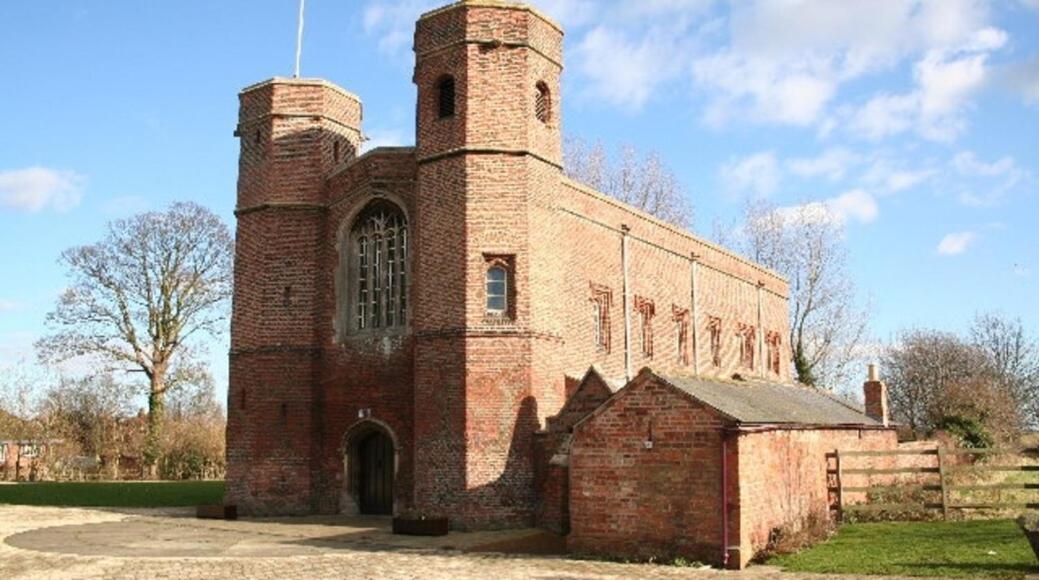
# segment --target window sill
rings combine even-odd
[[[506,313],[500,313],[486,312],[482,322],[484,325],[497,326],[513,325],[516,321],[513,317]]]

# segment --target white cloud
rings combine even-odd
[[[839,2],[831,0],[768,1],[756,0],[733,5],[729,19],[729,44],[721,51],[696,58],[692,68],[697,85],[710,96],[705,120],[714,125],[736,118],[802,126],[816,125],[823,136],[839,123],[827,111],[843,84],[864,76],[889,70],[907,59],[923,54],[917,73],[918,90],[905,95],[890,92],[872,97],[852,121],[860,133],[876,139],[907,130],[921,116],[935,123],[915,123],[936,138],[947,139],[962,129],[941,133],[945,126],[938,122],[959,111],[965,95],[973,90],[983,75],[985,55],[1006,43],[1006,34],[988,25],[988,8],[985,0],[886,0],[882,2]],[[950,58],[964,52],[975,55],[966,59]]]
[[[0,298],[0,312],[5,312],[15,310],[20,306],[17,302]]]
[[[823,67],[810,66],[804,62],[791,64],[751,58],[731,51],[698,59],[693,65],[693,73],[697,85],[710,89],[713,93],[704,118],[711,125],[721,125],[736,117],[742,117],[748,114],[756,121],[805,126],[815,123],[837,89],[831,74]]]
[[[939,174],[938,170],[932,167],[925,167],[914,169],[906,168],[902,162],[895,161],[886,156],[878,156],[862,176],[862,181],[867,184],[879,194],[883,195],[896,193],[916,186],[931,180]]]
[[[1006,156],[991,162],[982,161],[973,151],[963,151],[954,156],[950,164],[960,178],[956,180],[955,186],[960,188],[959,200],[966,205],[976,207],[997,205],[1020,184],[1029,178],[1029,172],[1019,166],[1013,157]]]
[[[937,252],[942,255],[958,255],[964,253],[978,238],[977,233],[970,231],[965,231],[948,234],[942,238],[937,247]]]
[[[637,109],[641,108],[661,84],[679,75],[681,71],[681,59],[675,56],[681,52],[677,46],[678,40],[674,37],[664,33],[633,38],[616,28],[605,26],[598,26],[587,33],[577,45],[573,53],[578,69],[587,79],[583,93],[603,102],[624,108]]]
[[[1015,276],[1022,278],[1026,278],[1030,277],[1031,273],[1031,269],[1026,266],[1022,264],[1014,264],[1013,268],[1013,272]]]
[[[82,188],[85,178],[75,172],[50,169],[38,166],[21,169],[0,171],[0,207],[33,213],[49,208],[62,213],[78,205],[82,197]]]
[[[1002,71],[1003,82],[1010,90],[1020,95],[1025,104],[1032,105],[1039,104],[1039,56],[1034,56],[1028,59],[1006,66]]]
[[[876,141],[905,131],[912,126],[913,117],[918,106],[918,101],[915,95],[901,95],[881,94],[873,97],[854,113],[849,126],[853,133],[863,136],[867,139]]]
[[[913,129],[924,138],[941,142],[951,142],[966,130],[965,113],[971,98],[985,83],[989,76],[987,61],[992,51],[999,49],[1007,42],[1006,32],[987,26],[976,32],[958,46],[930,49],[914,66],[914,89],[908,93],[875,95],[851,115],[849,126],[852,133],[871,140],[878,140]]]
[[[1016,172],[1016,162],[1012,157],[1006,156],[992,163],[986,163],[978,159],[975,153],[971,151],[964,151],[957,154],[953,160],[953,165],[960,174],[971,176],[1001,176]]]
[[[773,152],[769,151],[757,153],[741,159],[734,158],[720,168],[719,177],[728,190],[735,193],[748,192],[763,197],[771,195],[777,187],[781,177],[779,165]]]
[[[717,127],[733,121],[811,127],[824,139],[841,127],[872,141],[911,131],[927,139],[949,142],[964,132],[973,96],[989,77],[988,55],[1006,45],[1007,34],[991,25],[989,0],[886,0],[879,2],[824,0],[753,0],[722,4],[709,0],[544,0],[539,8],[568,28],[572,44],[567,60],[580,77],[581,96],[615,107],[637,111],[674,84],[691,82],[694,92],[703,97],[702,120]],[[364,28],[383,52],[402,56],[411,43],[416,16],[441,4],[435,0],[368,0],[363,15]],[[910,64],[910,84],[903,88],[886,83],[880,91],[869,90],[852,104],[841,101],[844,86],[883,73],[899,73]],[[1039,103],[1039,82],[1022,91]]]
[[[542,0],[535,6],[570,32],[581,28],[596,20],[614,22],[629,26],[633,21],[651,22],[655,20],[673,26],[676,17],[683,23],[687,23],[692,16],[698,14],[711,4],[711,0],[642,0],[638,2],[617,2],[606,11],[598,0]],[[369,0],[365,6],[362,17],[362,23],[365,33],[376,38],[378,47],[383,53],[399,57],[410,56],[409,51],[412,44],[416,21],[421,14],[445,5],[445,0]],[[521,0],[506,0],[521,4]],[[649,36],[659,36],[655,33]]]
[[[378,37],[378,48],[385,53],[395,55],[400,55],[411,46],[416,21],[421,14],[436,7],[440,3],[435,0],[399,0],[391,1],[378,0],[369,3],[364,10],[362,20],[364,29],[367,34]]]
[[[874,222],[879,214],[879,208],[873,196],[861,189],[855,189],[840,195],[825,202],[830,212],[836,216],[841,222],[856,221],[864,224]]]
[[[785,221],[793,221],[809,223],[831,224],[838,227],[843,227],[852,222],[863,224],[873,223],[879,215],[879,208],[873,196],[859,188],[825,200],[806,203],[801,205],[781,207],[776,210],[778,216]]]
[[[809,158],[796,158],[787,160],[785,164],[788,170],[795,175],[808,178],[815,177],[824,177],[832,181],[837,181],[844,178],[849,169],[861,160],[860,156],[843,147],[835,147],[826,150],[817,157]]]

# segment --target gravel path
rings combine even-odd
[[[0,511],[0,578],[173,578],[180,580],[219,578],[266,578],[285,580],[300,578],[332,578],[445,579],[474,578],[559,580],[605,578],[742,578],[765,579],[826,578],[782,573],[771,567],[754,567],[740,573],[661,566],[572,560],[557,556],[521,556],[462,551],[482,544],[513,540],[531,532],[498,532],[478,534],[455,534],[442,538],[403,538],[387,533],[385,521],[367,519],[293,518],[229,522],[196,520],[174,510],[106,510],[2,505]]]

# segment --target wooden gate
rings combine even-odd
[[[840,522],[846,513],[876,511],[904,512],[912,509],[939,510],[943,518],[948,519],[951,510],[1004,509],[1039,509],[1039,503],[1034,496],[1027,501],[978,501],[969,497],[963,497],[963,493],[1008,490],[1039,490],[1039,481],[1015,481],[1020,478],[1008,477],[1009,481],[992,482],[972,481],[981,480],[988,474],[997,472],[1031,474],[1039,472],[1039,465],[991,465],[977,462],[997,457],[1036,458],[1039,454],[1039,448],[966,449],[937,447],[929,449],[905,449],[885,451],[836,451],[828,455],[834,467],[828,471],[833,484],[829,489],[836,494],[835,508]],[[926,500],[910,502],[873,502],[871,496],[883,491],[922,492],[920,496],[929,495]],[[863,466],[862,461],[880,457],[886,465],[882,467]],[[880,476],[885,482],[881,484],[872,483],[875,476]]]

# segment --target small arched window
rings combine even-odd
[[[393,204],[380,199],[369,204],[357,217],[353,223],[347,240],[349,252],[342,252],[347,279],[346,292],[340,294],[340,308],[346,318],[343,323],[353,331],[360,331],[403,327],[407,324],[409,236],[407,221],[402,211]]]
[[[501,266],[492,266],[487,270],[486,279],[486,289],[487,299],[486,308],[488,313],[499,315],[503,315],[507,312],[508,306],[508,274],[506,269]]]
[[[547,124],[551,118],[551,96],[547,85],[543,82],[536,83],[535,102],[535,114],[537,119],[543,123]]]
[[[452,76],[446,75],[440,78],[437,82],[437,91],[438,117],[442,119],[454,116],[455,112],[455,81]]]

